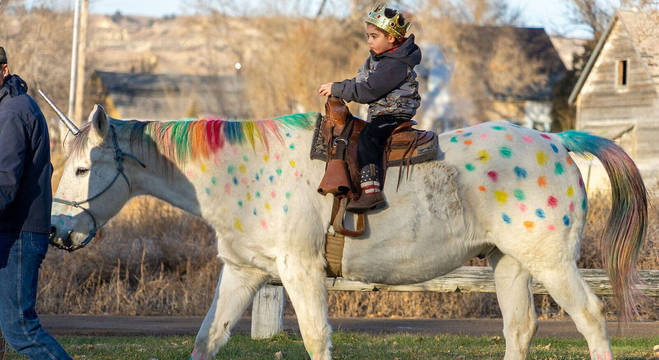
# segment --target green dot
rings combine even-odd
[[[243,206],[243,202],[242,201],[238,201],[238,204],[241,208]]]
[[[555,172],[558,176],[559,175],[563,174],[564,170],[562,164],[560,162],[556,162],[555,167]]]
[[[260,192],[256,192],[255,195],[257,198],[260,198],[261,196]]]
[[[459,142],[458,141],[456,136],[452,136],[454,137],[451,137],[450,142],[455,143]]]
[[[496,125],[497,126],[492,126],[492,129],[500,131],[505,130],[505,127]]]
[[[467,163],[465,166],[465,167],[468,171],[472,171],[475,170],[475,166],[470,163]]]
[[[293,150],[295,149],[295,145],[293,144],[292,144],[288,147]]]
[[[285,195],[286,199],[290,199],[291,195],[291,194],[290,192],[286,192]]]
[[[500,153],[502,157],[506,158],[510,158],[512,154],[512,150],[508,147],[504,146],[500,148]]]
[[[234,170],[235,170],[235,166],[231,165],[229,165],[227,170],[229,174],[233,174]]]
[[[214,185],[216,185],[217,182],[215,177],[212,177],[211,179],[211,183]]]
[[[276,169],[277,176],[278,174],[280,176],[282,174],[282,170],[280,169]]]
[[[525,195],[523,191],[519,189],[515,189],[514,192],[514,197],[521,201],[525,199]]]

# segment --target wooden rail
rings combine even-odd
[[[493,273],[490,267],[468,266],[463,266],[446,275],[422,283],[405,285],[388,285],[347,280],[342,278],[326,278],[326,284],[328,291],[417,291],[440,292],[472,292],[495,293]],[[268,338],[283,330],[284,291],[280,281],[275,280],[264,286],[255,297],[252,310],[252,338]],[[604,296],[613,294],[609,280],[604,270],[598,269],[580,269],[582,276],[597,295]],[[639,276],[642,283],[638,288],[644,295],[651,297],[659,297],[659,270],[639,270]],[[549,294],[541,284],[533,281],[533,294]]]

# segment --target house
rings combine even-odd
[[[422,126],[433,129],[446,130],[482,121],[505,120],[528,127],[548,131],[551,125],[551,111],[554,85],[566,74],[566,68],[545,29],[504,26],[473,26],[462,25],[450,30],[458,32],[453,43],[448,45],[422,44],[423,60],[419,74],[426,85],[422,95],[422,111],[419,116]],[[468,83],[470,91],[456,92],[456,83]],[[462,110],[475,107],[470,114]],[[479,118],[472,116],[476,110]],[[449,52],[446,57],[443,51]]]
[[[246,118],[249,114],[249,109],[243,97],[244,82],[240,75],[195,75],[173,74],[129,73],[95,71],[90,77],[87,88],[89,94],[88,98],[90,102],[103,104],[111,117],[126,119],[153,120],[174,120],[189,117],[198,117],[207,115],[228,118]]]
[[[614,140],[623,147],[636,163],[642,173],[647,187],[657,188],[659,176],[659,89],[659,10],[642,12],[632,11],[618,11],[599,40],[569,98],[569,104],[576,106],[576,128]],[[608,181],[598,161],[586,164],[592,188],[607,187]]]

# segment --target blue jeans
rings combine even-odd
[[[45,330],[41,326],[35,308],[39,269],[48,249],[49,242],[46,234],[27,232],[0,232],[0,324],[3,335],[12,348],[32,359],[67,360],[71,358],[56,340]]]

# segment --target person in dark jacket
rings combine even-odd
[[[410,25],[399,11],[378,4],[369,12],[365,19],[370,55],[359,70],[357,77],[339,82],[322,84],[318,92],[324,96],[335,96],[346,100],[369,104],[368,110],[367,125],[360,134],[358,142],[358,159],[360,170],[361,195],[359,199],[348,204],[347,210],[354,212],[361,212],[386,205],[381,189],[381,172],[382,157],[387,140],[395,128],[402,123],[411,120],[420,104],[420,99],[414,67],[421,62],[421,51],[414,41],[414,35],[404,37]]]
[[[33,359],[71,359],[64,349],[41,326],[35,310],[39,267],[47,252],[49,243],[50,217],[52,198],[51,184],[52,166],[50,162],[50,145],[46,121],[36,102],[27,93],[27,85],[19,76],[10,74],[5,50],[0,46],[0,325],[5,339],[16,351]]]

